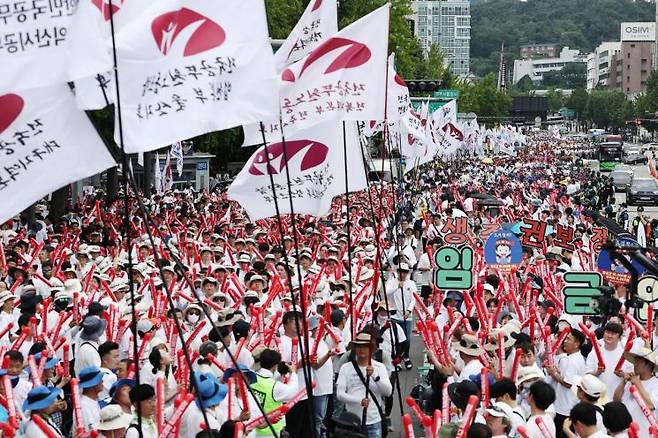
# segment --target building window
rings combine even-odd
[[[632,48],[635,48],[637,46],[634,44],[630,44],[631,49]]]

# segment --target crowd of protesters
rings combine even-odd
[[[80,200],[64,218],[52,218],[46,201],[36,205],[37,221],[28,225],[25,217],[17,217],[0,226],[0,424],[2,436],[207,437],[381,437],[392,433],[431,437],[646,437],[658,431],[655,411],[658,401],[658,359],[653,347],[658,337],[658,324],[639,322],[624,305],[630,290],[627,284],[612,284],[616,310],[589,317],[566,314],[562,290],[565,272],[596,271],[596,256],[603,242],[591,214],[613,203],[607,178],[582,166],[569,154],[570,143],[537,136],[515,157],[469,158],[432,163],[406,175],[399,184],[373,184],[370,190],[335,199],[330,215],[320,218],[286,216],[253,222],[221,191],[176,190],[138,200],[131,196],[126,218],[123,198],[108,201],[100,195]],[[442,289],[437,283],[436,252],[449,244],[457,218],[466,218],[462,234],[473,250],[472,285],[468,290]],[[497,270],[484,262],[485,233],[507,228],[523,239],[526,228],[517,225],[526,218],[545,228],[532,245],[523,245],[523,259],[510,270]],[[400,393],[399,373],[419,373],[419,368],[431,369],[410,399]],[[634,216],[620,205],[611,218],[630,230],[643,224],[651,234],[651,221]],[[393,406],[403,400],[404,420],[392,419]],[[564,240],[564,229],[571,238],[568,249],[555,243]],[[423,350],[422,359],[413,361],[416,350]]]

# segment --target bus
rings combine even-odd
[[[622,137],[618,135],[606,135],[601,137],[601,141],[598,145],[598,151],[599,169],[603,172],[609,172],[613,170],[617,164],[623,163],[623,146]]]

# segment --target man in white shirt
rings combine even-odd
[[[76,425],[76,427],[81,427],[88,431],[93,431],[100,422],[100,414],[99,395],[103,390],[103,372],[97,366],[91,366],[81,370],[78,376],[79,386],[81,393],[80,402],[83,425]]]
[[[359,333],[350,344],[356,358],[352,361],[344,364],[341,368],[338,375],[336,397],[345,404],[345,409],[358,417],[362,418],[364,408],[366,409],[365,424],[365,431],[366,437],[375,436],[381,436],[381,422],[386,420],[380,412],[380,408],[383,403],[383,398],[391,395],[393,389],[386,368],[382,363],[372,360],[371,353],[374,348],[371,335],[366,333]]]
[[[464,366],[455,379],[455,382],[467,381],[471,375],[480,375],[483,365],[479,360],[478,357],[484,353],[484,349],[479,344],[476,336],[467,334],[462,335],[460,342],[453,348],[459,353],[459,356],[464,363]]]
[[[75,362],[74,367],[75,375],[79,376],[80,371],[85,368],[92,366],[101,367],[101,360],[98,351],[100,336],[104,333],[107,322],[97,316],[87,316],[82,323],[82,330],[80,334],[80,345],[75,353]]]
[[[406,369],[411,369],[413,366],[409,357],[410,341],[412,336],[413,316],[413,310],[416,304],[413,293],[417,290],[415,282],[408,278],[411,269],[407,263],[402,262],[399,266],[397,279],[393,274],[388,280],[386,284],[386,292],[388,301],[394,306],[397,312],[393,318],[404,330],[407,341],[403,343],[401,352],[405,365]]]
[[[571,409],[569,418],[565,420],[563,427],[563,433],[568,438],[574,438],[578,437],[583,438],[610,438],[610,436],[605,433],[598,430],[596,417],[597,409],[593,404],[585,402],[580,402]],[[575,433],[571,430],[572,427]]]
[[[605,404],[603,411],[603,422],[609,434],[614,438],[628,438],[628,430],[633,420],[627,408],[623,403],[613,401]]]
[[[98,352],[101,359],[101,365],[100,369],[103,374],[103,390],[99,395],[99,399],[102,400],[109,398],[109,391],[112,386],[117,380],[117,376],[115,372],[119,365],[119,346],[117,343],[108,341],[100,345],[98,349]]]
[[[525,427],[528,434],[529,438],[545,438],[538,425],[538,419],[539,417],[552,436],[555,436],[555,424],[551,415],[547,414],[546,410],[552,405],[555,400],[555,391],[552,386],[545,382],[541,381],[537,381],[531,385],[529,389],[528,402],[530,409],[530,415],[526,423]]]
[[[630,386],[633,385],[637,388],[637,393],[644,401],[651,413],[655,416],[655,410],[658,405],[658,379],[653,375],[658,369],[656,353],[647,348],[643,348],[635,353],[623,353],[626,360],[632,363],[634,368],[632,372],[627,373],[622,371],[617,374],[623,379],[614,391],[614,400],[623,402],[628,409],[633,419],[637,422],[640,427],[640,436],[649,436],[649,423],[630,391]]]
[[[605,325],[603,338],[599,343],[604,363],[604,368],[600,368],[596,353],[593,348],[586,360],[587,373],[596,376],[605,384],[608,394],[612,394],[622,379],[614,373],[616,365],[624,351],[624,347],[620,341],[622,332],[622,326],[616,323],[609,322]],[[631,363],[625,362],[623,368],[626,372],[631,371]]]
[[[586,373],[585,361],[580,351],[581,346],[585,341],[585,337],[583,333],[576,329],[572,329],[565,339],[562,346],[564,353],[555,357],[556,365],[546,367],[547,374],[551,377],[556,393],[556,399],[554,406],[556,412],[555,423],[557,438],[566,437],[563,431],[563,424],[569,415],[571,409],[578,401],[576,396],[570,387],[576,383],[576,379],[580,377]]]

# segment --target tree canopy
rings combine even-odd
[[[497,72],[501,42],[505,42],[506,56],[510,59],[518,59],[520,46],[525,44],[552,43],[579,49],[584,52],[590,52],[603,41],[619,41],[620,22],[633,21],[655,21],[655,6],[653,2],[625,0],[536,0],[521,2],[517,0],[490,0],[474,3],[471,8],[471,70],[476,74],[482,76],[489,72]]]

